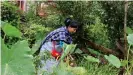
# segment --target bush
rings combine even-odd
[[[44,37],[45,39],[45,37],[48,33],[48,31],[49,33],[52,29],[48,27],[45,27],[42,25],[30,22],[26,24],[29,24],[27,25],[21,25],[20,29],[23,33],[23,37],[27,39],[28,39],[28,40],[30,44],[30,46],[31,48],[32,44],[34,44],[36,40],[42,40]]]
[[[1,20],[3,21],[7,21],[11,23],[12,25],[17,26],[20,22],[20,20],[21,12],[17,6],[18,5],[14,2],[12,2],[8,1],[10,2],[4,1],[6,2],[2,2],[1,5]]]
[[[105,24],[101,23],[100,19],[99,18],[98,16],[95,20],[95,23],[90,25],[89,27],[87,24],[86,29],[88,32],[87,33],[89,38],[91,38],[94,42],[98,44],[103,45],[106,47],[109,47],[110,46],[110,42],[108,38],[108,34],[106,33],[108,33],[107,26]]]

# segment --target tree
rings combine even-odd
[[[125,11],[124,20],[124,53],[125,51],[124,57],[128,56],[127,55],[127,37],[126,32],[127,22],[127,18],[128,6],[128,1],[125,0],[125,4],[124,13]]]

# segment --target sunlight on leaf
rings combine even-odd
[[[109,56],[105,55],[104,56],[109,62],[110,63],[116,67],[119,68],[121,65],[121,63],[119,59],[115,56],[111,54]]]
[[[129,34],[127,37],[127,40],[130,45],[133,45],[133,34]]]
[[[6,25],[2,25],[2,29],[7,36],[9,36],[21,38],[22,34],[17,28],[13,26],[8,23],[3,23]]]
[[[17,75],[21,74],[22,75],[26,75],[30,74],[33,75],[34,71],[35,71],[34,68],[34,67],[31,54],[29,54],[29,51],[31,51],[29,47],[28,46],[28,42],[24,40],[25,41],[19,41],[13,45],[12,45],[11,49],[8,50],[8,49],[4,43],[2,41],[2,59],[1,57],[2,61],[2,65],[1,63],[2,67],[2,75]]]

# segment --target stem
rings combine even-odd
[[[129,59],[129,53],[131,45],[129,45],[127,56],[127,62]],[[129,68],[127,63],[127,71],[128,73],[128,68]]]

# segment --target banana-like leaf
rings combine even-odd
[[[2,68],[2,75],[33,75],[35,71],[32,59],[32,55],[29,54],[30,50],[31,51],[29,47],[28,48],[28,44],[27,41],[23,40],[25,41],[20,41],[15,44],[10,48],[12,49],[8,49],[6,45],[5,46],[3,39],[2,42],[2,50],[1,52],[2,56],[1,60],[2,58],[2,64],[1,62]]]
[[[66,44],[62,44],[66,46],[63,46],[64,51],[63,52],[61,56],[61,60],[63,60],[68,54],[73,52],[76,46],[77,45],[72,44],[68,45]]]

